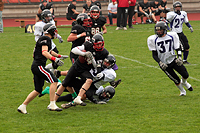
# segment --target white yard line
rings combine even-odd
[[[153,68],[160,69],[158,66],[155,66],[149,65],[145,63],[140,62],[140,61],[128,58],[118,55],[114,55],[113,53],[114,56],[127,60],[138,63],[139,64],[145,65],[145,66]],[[192,80],[200,81],[200,80],[193,77],[189,76],[189,78],[194,79]]]

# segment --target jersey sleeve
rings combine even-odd
[[[174,38],[174,49],[176,49],[180,48],[179,37],[177,33],[175,32],[168,32],[171,33],[171,34]]]
[[[105,25],[107,21],[105,17],[103,16],[100,17],[100,18],[102,25],[101,23],[102,26]]]
[[[187,14],[185,11],[180,12],[183,13],[184,17],[185,15],[184,22],[187,23],[189,22]]]
[[[147,42],[148,47],[150,51],[156,51],[155,42],[155,35],[152,35],[148,37]]]
[[[168,12],[166,18],[169,23],[172,22],[172,21],[174,17],[174,12]]]

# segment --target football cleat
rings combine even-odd
[[[190,88],[188,88],[189,91],[193,91],[192,85]]]
[[[114,81],[110,82],[110,85],[114,87],[115,88],[121,83],[121,79],[116,80],[118,81]]]
[[[117,27],[116,30],[121,30],[122,28],[121,27]]]
[[[22,105],[20,105],[17,110],[19,112],[23,114],[28,114],[26,110],[26,107]]]
[[[191,64],[187,61],[183,61],[183,64]]]
[[[49,106],[46,108],[51,111],[58,111],[56,112],[62,111],[62,109],[58,107],[54,109]]]
[[[71,107],[75,107],[76,105],[76,104],[72,102],[68,102],[70,103],[63,104],[60,106],[64,109],[66,109]]]
[[[186,92],[181,92],[179,96],[185,96],[186,94]]]

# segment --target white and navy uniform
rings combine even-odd
[[[160,63],[158,62],[160,61],[168,65],[168,66],[164,72],[165,72],[170,79],[174,81],[175,84],[179,84],[180,83],[180,79],[179,78],[175,72],[174,70],[175,70],[185,79],[187,79],[189,75],[186,69],[183,65],[179,66],[175,63],[176,56],[174,51],[180,48],[179,38],[176,32],[167,32],[167,34],[163,37],[159,37],[156,35],[152,35],[148,37],[147,42],[149,50],[153,52],[156,52],[157,55],[156,55],[159,59],[160,60],[156,62]]]
[[[191,25],[189,23],[188,16],[187,18],[187,13],[184,11],[180,11],[180,14],[178,14],[173,11],[169,12],[168,12],[166,17],[167,23],[171,23],[170,24],[171,31],[173,31],[177,33],[182,44],[183,44],[184,50],[187,49],[189,49],[188,39],[187,38],[184,34],[182,28],[183,30],[183,23],[185,23],[190,29]]]
[[[36,22],[35,27],[34,36],[35,34],[35,39],[36,43],[37,41],[40,37],[44,35],[43,27],[48,23],[46,23],[42,21],[38,21],[40,22]],[[56,46],[54,42],[53,42],[51,38],[52,45],[52,49],[51,47],[52,51],[55,47],[56,49]],[[55,51],[57,54],[58,52],[57,50],[57,52]]]
[[[34,80],[35,90],[40,93],[42,92],[42,89],[44,85],[44,80],[48,81],[49,83],[58,82],[57,78],[56,78],[51,71],[45,68],[45,67],[47,59],[46,57],[42,55],[42,46],[48,46],[48,52],[52,51],[51,50],[51,40],[50,38],[46,36],[41,36],[36,43],[33,54],[33,58],[34,58],[31,68],[32,72],[34,76]]]

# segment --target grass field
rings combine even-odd
[[[191,78],[187,80],[194,87],[194,92],[187,91],[187,95],[183,97],[179,97],[179,90],[174,84],[159,68],[157,64],[153,59],[147,45],[147,37],[154,34],[154,24],[135,25],[133,29],[115,31],[116,26],[107,27],[108,33],[104,35],[105,45],[109,52],[116,56],[118,68],[117,73],[117,79],[121,77],[122,83],[116,89],[116,93],[113,99],[109,101],[107,105],[95,105],[86,100],[87,106],[85,107],[79,106],[67,109],[60,112],[52,112],[46,109],[49,102],[49,96],[47,95],[33,100],[27,107],[28,115],[24,115],[17,112],[17,108],[25,99],[30,92],[34,89],[33,78],[30,68],[32,63],[32,54],[35,43],[33,34],[24,33],[24,30],[17,27],[8,28],[4,28],[4,33],[0,35],[1,46],[0,51],[1,55],[0,72],[0,91],[1,93],[0,104],[1,102],[0,113],[1,122],[0,127],[0,132],[11,133],[51,133],[55,132],[64,133],[119,133],[164,133],[168,132],[173,133],[195,133],[200,132],[200,113],[199,109],[200,99],[200,62],[199,64],[200,52],[199,46],[200,38],[200,21],[192,21],[190,22],[194,29],[194,33],[190,33],[189,29],[184,25],[184,32],[188,39],[191,47],[188,61],[192,64],[186,66]],[[58,28],[58,32],[64,38],[64,43],[60,44],[55,40],[57,47],[61,54],[65,54],[69,55],[71,44],[66,41],[71,29],[69,28]],[[67,59],[62,67],[58,68],[61,70],[68,70],[72,63]],[[59,106],[66,102],[61,102],[56,104]],[[45,83],[45,87],[49,84]],[[65,78],[63,76],[61,80]]]

